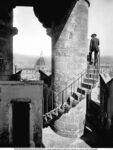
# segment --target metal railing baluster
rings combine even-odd
[[[47,96],[47,103],[46,107],[47,105],[46,112],[48,112],[48,94]]]
[[[81,97],[82,95],[82,71],[81,74],[81,78],[80,76],[81,82],[80,80],[81,90]]]
[[[52,92],[52,110],[53,108],[53,100],[54,94],[52,90]]]
[[[60,101],[62,105],[63,105],[63,104],[65,101],[65,99],[66,101],[70,94],[72,95],[74,91],[75,93],[75,86],[77,86],[77,81],[79,86],[82,82],[83,76],[86,72],[86,69],[84,72],[77,74],[80,75],[76,77],[79,77],[75,79],[70,85],[66,86],[67,87],[56,95],[55,94],[54,90],[53,92],[52,90],[51,97],[51,104],[52,102],[51,106],[51,110],[49,110],[49,95],[47,95],[46,105],[47,103],[46,108],[46,113],[54,109],[56,109],[54,106],[54,97],[56,100],[58,105],[56,106],[60,105],[59,101]]]
[[[64,102],[64,90],[62,93],[62,106]]]

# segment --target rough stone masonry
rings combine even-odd
[[[88,13],[89,1],[84,0],[80,0],[75,3],[73,3],[73,6],[71,10],[70,10],[67,18],[66,21],[59,25],[53,24],[52,33],[52,52],[53,56],[52,63],[53,67],[52,69],[54,77],[54,90],[57,92],[62,90],[65,88],[65,84],[68,80],[72,78],[77,74],[83,71],[86,67],[86,57],[88,50]],[[78,113],[78,118],[83,118],[80,120],[80,124],[77,128],[76,125],[77,121],[77,117],[76,113],[74,109],[71,109],[69,113],[64,115],[59,119],[55,121],[54,125],[53,125],[56,132],[62,134],[60,135],[66,136],[70,134],[70,136],[75,136],[79,128],[81,130],[80,133],[81,136],[84,126],[83,122],[85,117],[85,112],[83,109],[81,115],[80,113],[80,117]],[[56,100],[56,104],[59,104],[63,101],[60,99],[54,99]]]
[[[88,50],[88,11],[89,1],[84,0],[80,0],[76,2],[76,1],[73,2],[71,7],[65,15],[66,16],[65,19],[62,19],[61,23],[58,25],[54,23],[53,24],[51,31],[52,30],[51,38],[52,36],[52,64],[53,82],[54,89],[56,92],[57,93],[63,90],[66,86],[67,81],[72,81],[71,79],[77,74],[83,71],[83,69],[86,69],[86,57]],[[58,102],[56,99],[56,103],[61,103],[59,102]]]

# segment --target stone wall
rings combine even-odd
[[[4,18],[8,21],[3,20],[3,18],[1,19],[0,17],[0,79],[1,81],[5,80],[9,80],[11,75],[13,74],[13,37],[16,33],[17,35],[17,29],[13,27],[13,11],[9,13],[10,19]],[[5,8],[4,9],[5,11]]]
[[[13,106],[12,108],[13,102],[29,102],[30,108],[30,130],[30,137],[29,142],[31,147],[35,147],[33,146],[39,147],[41,146],[42,138],[42,128],[43,124],[42,117],[42,109],[43,91],[43,85],[42,81],[33,81],[25,82],[7,81],[1,81],[0,84],[0,146],[4,147],[13,146],[13,131],[12,133],[13,127],[12,121],[13,117],[13,110],[12,112]],[[21,129],[18,130],[20,130],[21,133]],[[20,115],[19,117],[21,117]],[[19,124],[18,127],[19,128]]]
[[[78,0],[76,4],[75,3],[70,13],[70,15],[65,23],[66,24],[54,25],[53,32],[53,36],[52,38],[53,42],[53,46],[52,69],[54,78],[53,79],[53,83],[54,89],[57,93],[58,92],[64,89],[66,84],[68,80],[72,79],[77,74],[83,71],[87,66],[86,59],[87,61],[88,45],[88,36],[87,38],[88,32],[88,8],[89,4],[87,1],[83,0]],[[80,102],[80,107],[78,104],[78,107],[72,109],[66,114],[62,115],[62,117],[54,122],[54,124],[52,127],[55,131],[61,135],[71,137],[81,136],[83,133],[84,126],[85,110],[86,106],[85,102],[85,98],[81,104]],[[56,104],[62,103],[61,99],[55,99]],[[69,92],[67,89],[67,93]]]
[[[66,13],[66,19],[61,21],[61,24],[58,25],[53,23],[52,32],[52,63],[53,83],[54,89],[57,93],[58,92],[64,89],[67,83],[67,81],[71,80],[74,76],[84,70],[86,67],[86,56],[88,52],[88,36],[87,38],[88,30],[88,3],[84,0],[80,0],[75,3],[73,3],[72,10],[69,10],[67,15]]]
[[[68,113],[63,114],[59,119],[55,121],[53,125],[51,126],[54,131],[58,134],[65,137],[74,138],[81,137],[83,135],[84,131],[85,116],[86,112],[86,99],[83,99],[77,106],[70,109]]]

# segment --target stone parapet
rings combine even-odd
[[[42,128],[43,124],[42,115],[42,110],[43,90],[43,82],[41,81],[24,82],[8,81],[0,81],[0,147],[41,147],[42,141]],[[25,138],[22,142],[23,137]],[[25,136],[26,134],[27,132],[27,136]]]

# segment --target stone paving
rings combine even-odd
[[[44,129],[43,130],[43,143],[46,149],[47,148],[88,148],[91,147],[82,140],[83,139],[77,138],[71,138],[63,137],[57,134],[49,127]]]

